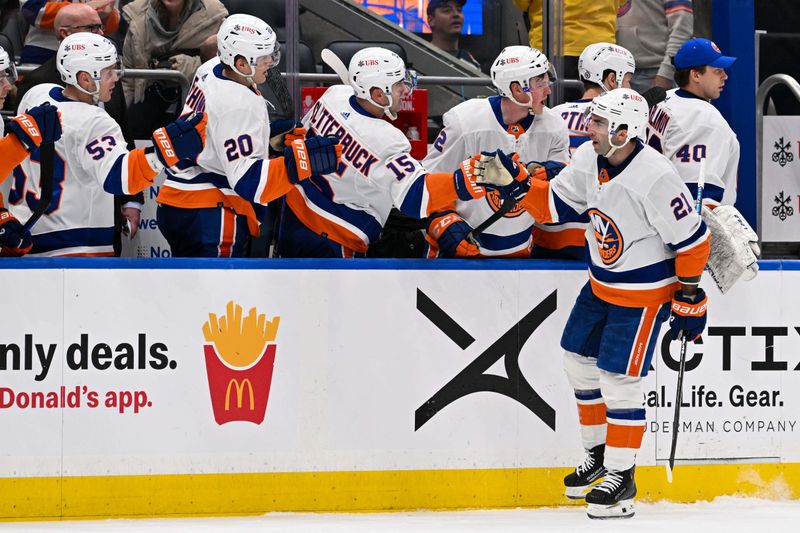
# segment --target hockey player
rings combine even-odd
[[[468,162],[455,172],[463,157],[447,173],[431,174],[410,155],[410,144],[401,131],[381,118],[385,115],[394,119],[404,99],[413,91],[414,80],[400,56],[383,48],[371,47],[358,51],[352,58],[347,71],[339,74],[350,83],[329,88],[303,119],[303,126],[319,135],[336,135],[343,147],[342,160],[335,172],[314,176],[297,184],[288,194],[279,247],[281,255],[291,257],[350,257],[363,255],[379,235],[393,205],[413,218],[422,218],[443,210],[458,198],[467,199],[481,196],[485,190],[474,185]],[[462,244],[460,239],[454,240],[451,235],[457,226],[453,218],[443,215],[432,221],[442,239],[456,247]],[[473,246],[468,252],[478,253]]]
[[[112,195],[133,194],[146,188],[164,168],[194,157],[202,150],[206,118],[202,115],[179,120],[153,133],[154,147],[128,151],[120,128],[97,103],[107,101],[120,75],[119,64],[114,44],[102,36],[85,32],[71,35],[63,40],[57,53],[57,66],[67,88],[51,84],[41,84],[31,89],[20,103],[20,110],[47,103],[58,106],[65,132],[55,145],[52,202],[33,228],[31,255],[50,256],[113,256],[114,224],[114,204]],[[34,151],[14,172],[14,181],[9,197],[12,212],[20,219],[27,219],[35,208],[40,187],[40,153]]]
[[[441,171],[454,168],[463,160],[481,151],[498,149],[519,154],[521,161],[544,161],[553,160],[563,163],[569,159],[569,138],[565,122],[545,104],[556,74],[546,57],[538,50],[524,46],[509,46],[502,50],[492,65],[491,76],[499,95],[484,99],[471,99],[456,106],[443,115],[444,126],[423,164],[430,171]],[[533,219],[518,207],[511,210],[486,230],[480,237],[480,255],[490,257],[528,257],[531,251]],[[448,208],[467,223],[460,224],[462,240],[474,228],[492,216],[503,205],[495,190],[478,201],[458,201]],[[440,256],[450,256],[449,251],[434,243],[433,250],[437,248]],[[584,247],[581,230],[579,246]],[[429,230],[429,240],[435,240]]]
[[[572,310],[561,339],[566,373],[577,400],[583,447],[589,452],[586,460],[565,478],[566,494],[572,498],[585,498],[590,518],[628,517],[633,513],[635,459],[646,427],[642,383],[659,340],[660,325],[669,317],[672,337],[695,341],[705,328],[707,297],[698,284],[709,254],[709,231],[693,207],[689,191],[666,158],[641,142],[647,123],[647,102],[637,92],[621,88],[593,98],[588,129],[591,140],[577,148],[571,164],[550,181],[530,180],[524,167],[499,152],[476,165],[477,183],[500,185],[505,195],[521,197],[520,204],[540,222],[561,222],[588,210],[592,226],[586,232],[590,253],[589,282],[583,287]]]
[[[43,143],[53,143],[61,137],[61,125],[56,106],[42,105],[31,109],[26,113],[14,117],[10,123],[10,134],[4,138],[4,122],[0,120],[0,183],[6,179],[15,166],[27,158],[30,152],[34,151]],[[0,256],[20,256],[28,252],[32,246],[29,234],[24,231],[22,224],[4,207],[3,199],[0,195]],[[2,109],[6,98],[17,79],[17,73],[13,62],[4,49],[0,48],[0,109]]]
[[[281,157],[269,160],[270,125],[266,100],[258,92],[256,85],[265,81],[268,69],[279,62],[279,49],[275,33],[265,22],[252,15],[230,15],[222,24],[217,35],[218,57],[201,65],[185,102],[184,113],[207,111],[209,124],[206,146],[195,163],[170,170],[158,196],[158,225],[171,247],[173,256],[218,257],[238,257],[245,256],[250,237],[259,235],[261,218],[268,203],[286,194],[297,183],[308,178],[312,172],[332,172],[337,166],[339,148],[335,141],[321,136],[303,140],[301,131],[288,137],[293,141]]]
[[[697,182],[701,160],[705,159],[705,183],[702,203],[712,208],[721,204],[734,205],[736,198],[737,173],[740,151],[739,144],[735,134],[720,113],[710,102],[720,96],[728,76],[725,70],[733,64],[736,58],[724,56],[716,45],[710,40],[697,38],[688,41],[678,50],[673,61],[676,67],[675,78],[678,88],[668,91],[666,99],[652,110],[649,122],[647,143],[670,159],[687,185],[693,197],[697,195]]]

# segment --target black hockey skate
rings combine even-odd
[[[605,475],[606,471],[603,465],[605,445],[601,444],[589,450],[585,461],[564,478],[565,494],[569,499],[583,499],[592,487]]]
[[[636,487],[634,478],[635,466],[625,471],[607,471],[602,482],[596,485],[585,497],[588,507],[587,513],[589,518],[595,519],[628,518],[634,516],[634,498],[636,494]]]

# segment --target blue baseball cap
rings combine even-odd
[[[687,41],[678,51],[674,57],[673,62],[677,69],[684,69],[705,66],[709,66],[717,68],[728,68],[736,61],[736,57],[724,56],[716,44],[707,39],[701,38],[695,38]]]
[[[466,0],[429,0],[426,11],[427,15],[432,15],[436,8],[445,6],[447,4],[452,1],[461,7],[465,6]]]

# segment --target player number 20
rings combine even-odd
[[[224,147],[226,150],[226,156],[229,162],[237,159],[240,157],[245,157],[253,153],[253,145],[252,140],[249,134],[244,134],[235,139],[231,138],[224,142]]]

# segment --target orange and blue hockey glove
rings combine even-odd
[[[457,257],[477,257],[480,253],[479,246],[468,241],[467,237],[473,229],[454,211],[450,210],[433,214],[429,219],[427,231],[429,241],[438,248],[440,257],[450,258]]]
[[[180,117],[176,121],[154,131],[151,139],[155,148],[155,152],[160,162],[166,167],[171,167],[182,161],[194,161],[203,150],[205,145],[206,129],[208,117],[206,113],[192,113],[192,114]]]

